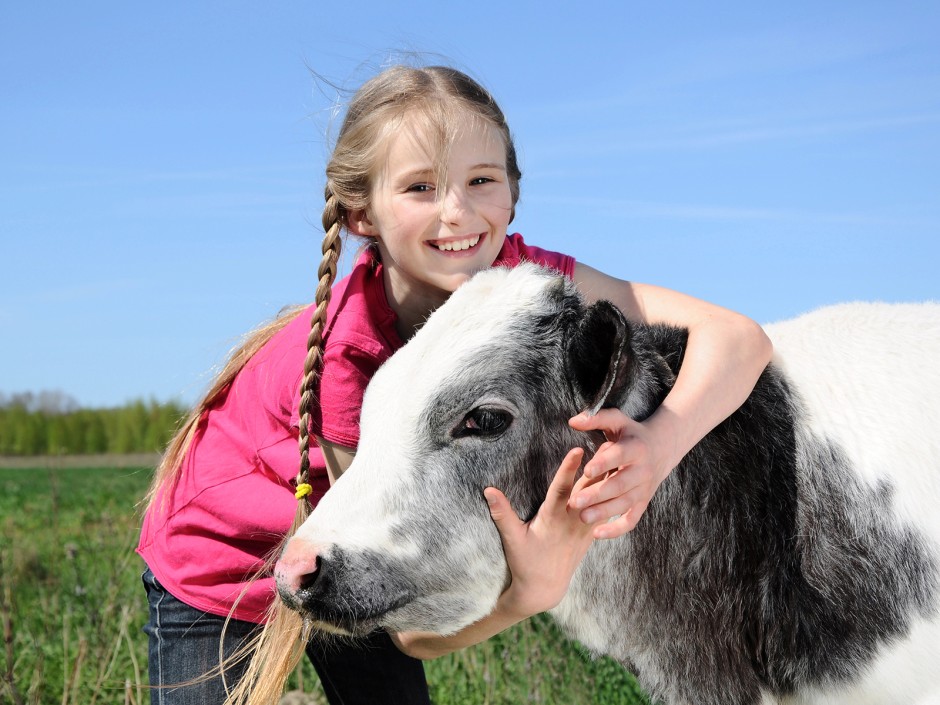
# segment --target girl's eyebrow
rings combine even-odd
[[[430,167],[418,167],[420,168],[410,169],[394,175],[395,178],[401,180],[407,180],[426,177],[433,174],[435,170]]]
[[[405,171],[395,175],[396,180],[408,181],[408,180],[425,178],[436,173],[436,169],[430,166],[425,167],[419,167]],[[481,162],[470,167],[471,170],[484,169],[493,169],[502,171],[506,171],[506,164],[499,162]]]

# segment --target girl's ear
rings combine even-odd
[[[375,237],[379,235],[378,230],[369,218],[367,211],[364,209],[349,211],[347,215],[348,227],[350,231],[358,235]]]

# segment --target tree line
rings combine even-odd
[[[0,455],[14,456],[159,452],[163,450],[189,409],[178,403],[137,400],[115,408],[80,408],[70,397],[26,393],[12,396],[0,395]]]

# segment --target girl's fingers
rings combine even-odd
[[[582,474],[575,483],[569,496],[569,500],[568,504],[573,508],[575,506],[572,501],[572,499],[580,494],[584,489],[600,482],[604,481],[605,477],[590,477],[584,474]]]
[[[580,447],[569,451],[559,467],[548,489],[543,507],[539,511],[539,515],[544,515],[546,519],[562,514],[566,514],[568,504],[584,452]],[[505,546],[515,546],[524,539],[528,525],[517,516],[508,499],[501,491],[494,487],[486,487],[483,492],[493,520],[503,540]]]
[[[570,419],[568,424],[577,430],[585,431],[590,430],[603,430],[609,437],[620,432],[631,420],[618,409],[609,408],[611,409],[602,409],[592,416],[585,413],[578,414]]]
[[[636,526],[645,511],[645,506],[635,506],[634,508],[618,517],[595,527],[593,533],[593,537],[597,539],[610,539],[619,537],[633,530]]]
[[[614,538],[632,530],[643,515],[652,496],[668,472],[655,452],[648,429],[642,423],[632,420],[617,409],[605,409],[592,416],[583,413],[569,419],[569,425],[576,430],[585,431],[600,430],[605,434],[606,442],[600,444],[591,460],[585,464],[583,475],[572,490],[568,506],[580,511],[579,518],[586,524],[601,523],[594,527],[593,538]]]
[[[484,496],[487,502],[491,516],[502,538],[505,546],[517,540],[520,532],[524,532],[525,523],[517,516],[505,495],[499,490],[493,487],[484,488]]]
[[[609,499],[593,503],[579,513],[581,520],[587,523],[594,523],[608,520],[612,517],[625,514],[637,507],[648,503],[650,496],[649,491],[642,488],[635,488],[630,491],[613,497]]]
[[[623,469],[595,478],[591,478],[589,483],[579,486],[576,491],[572,491],[570,503],[573,508],[582,509],[621,497],[625,498],[634,495],[641,495],[645,492],[651,493],[651,483],[643,474],[631,469]]]
[[[551,509],[561,506],[567,506],[570,497],[575,483],[575,478],[580,467],[584,452],[582,448],[574,448],[568,452],[558,469],[549,487],[546,497],[546,502]]]
[[[585,474],[591,477],[600,477],[611,471],[630,466],[643,461],[646,456],[647,446],[640,438],[628,436],[615,443],[606,443],[601,446],[585,467]]]

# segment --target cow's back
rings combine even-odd
[[[940,541],[940,427],[940,304],[849,303],[820,309],[789,321],[765,326],[775,346],[774,363],[792,383],[804,408],[803,424],[816,436],[830,440],[845,452],[854,471],[872,487],[889,481],[895,489],[895,510]]]

